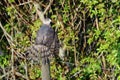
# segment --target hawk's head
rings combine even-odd
[[[51,21],[51,19],[47,18],[43,20],[43,24],[50,25]]]

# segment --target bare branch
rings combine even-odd
[[[45,20],[43,10],[42,12],[41,8],[37,2],[33,2],[35,8],[39,17],[42,22]]]
[[[28,80],[28,78],[22,74],[18,72],[15,72],[15,75],[19,76],[27,80]]]
[[[31,3],[33,1],[29,1],[27,2],[21,3],[18,5],[16,6],[19,6]]]
[[[14,71],[15,73],[14,66],[14,56],[13,47],[11,50],[12,53],[11,58],[11,64],[12,74],[13,80],[15,80],[15,78]]]
[[[50,0],[50,1],[49,5],[48,5],[43,13],[44,15],[46,13],[52,4],[53,2],[53,0]]]
[[[71,78],[72,78],[81,73],[82,71],[81,70],[75,73],[75,74],[70,77]]]
[[[1,76],[0,75],[0,79],[1,79],[8,75],[12,72],[12,70],[10,71],[5,74]]]
[[[6,31],[3,27],[0,21],[0,26],[5,36],[9,38],[11,41],[12,39],[12,38]]]

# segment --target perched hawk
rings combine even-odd
[[[35,41],[35,45],[33,46],[32,47],[34,54],[31,54],[31,58],[33,56],[35,60],[40,60],[37,58],[42,58],[42,63],[45,63],[49,60],[50,56],[55,56],[59,54],[59,47],[60,47],[58,38],[57,34],[53,28],[52,28],[50,24],[51,20],[49,19],[45,19],[43,22],[43,24],[40,28],[37,33],[37,36]]]

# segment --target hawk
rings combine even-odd
[[[35,42],[36,45],[41,45],[40,54],[41,54],[41,58],[42,58],[46,59],[45,62],[47,59],[48,58],[52,55],[53,56],[54,56],[59,53],[59,48],[60,44],[59,46],[59,40],[57,34],[53,28],[52,28],[50,24],[51,20],[47,18],[47,20],[46,18],[43,22],[43,24],[39,30],[38,29],[37,36]]]
[[[33,54],[28,55],[32,58],[30,59],[36,60],[40,60],[41,57],[42,59],[42,63],[44,63],[44,64],[48,61],[51,56],[55,56],[58,55],[59,51],[59,47],[60,47],[58,36],[54,29],[52,28],[50,24],[51,20],[47,18],[47,20],[46,18],[43,22],[43,24],[37,32],[36,41],[35,39],[35,44],[36,45],[32,46],[31,50],[32,48],[32,54],[34,52],[34,54]]]

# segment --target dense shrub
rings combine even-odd
[[[52,27],[58,31],[58,35],[63,48],[64,48],[65,52],[65,56],[63,60],[59,61],[62,62],[62,67],[53,60],[52,62],[51,60],[51,76],[53,79],[64,80],[115,80],[120,79],[120,5],[120,1],[118,0],[60,0],[58,1],[54,0],[50,7],[50,8],[44,15],[52,19]],[[1,0],[0,3],[0,24],[1,22],[0,29],[0,49],[2,52],[0,56],[0,79],[5,79],[9,78],[12,79],[15,77],[20,79],[21,80],[27,76],[25,75],[29,75],[29,79],[36,79],[40,77],[41,73],[39,65],[35,65],[31,65],[31,62],[29,62],[27,71],[26,69],[26,65],[27,63],[25,59],[21,59],[20,55],[26,51],[27,47],[28,47],[33,44],[36,36],[36,32],[41,24],[41,22],[38,17],[35,10],[33,3],[26,0],[25,1],[21,0],[17,1],[18,0]],[[40,5],[41,6],[43,11],[46,9],[48,4],[49,4],[49,0],[39,1]],[[10,74],[13,70],[16,72],[14,76],[14,74]],[[32,69],[33,67],[34,66],[34,69]]]

